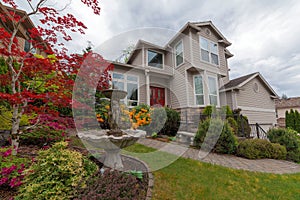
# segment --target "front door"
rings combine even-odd
[[[150,90],[150,105],[152,106],[158,104],[162,106],[165,106],[165,90],[164,88],[156,87],[152,87],[151,85]]]

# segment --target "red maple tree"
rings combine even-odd
[[[27,1],[32,11],[27,13],[19,9],[14,0],[2,0],[7,6],[0,4],[1,8],[0,19],[3,23],[7,23],[10,26],[0,28],[0,53],[1,57],[0,70],[0,101],[8,102],[12,111],[12,138],[16,140],[20,127],[20,120],[23,114],[28,113],[35,113],[39,114],[46,113],[58,116],[57,107],[66,107],[70,108],[72,103],[72,90],[77,72],[83,67],[93,66],[93,69],[102,74],[99,78],[98,89],[107,88],[109,79],[108,70],[112,70],[112,65],[108,63],[98,54],[91,52],[87,52],[82,55],[76,54],[69,55],[66,48],[64,47],[64,43],[72,39],[71,34],[75,32],[82,34],[87,27],[70,13],[65,14],[54,7],[45,6],[46,0],[38,0],[34,6],[32,1]],[[31,50],[38,50],[39,54],[33,54],[32,51],[25,52],[20,45],[20,38],[22,26],[27,22],[29,16],[39,15],[40,25],[27,30],[28,41],[31,45]],[[81,0],[83,4],[91,8],[94,14],[100,15],[100,8],[97,0]],[[92,75],[87,72],[87,76]],[[86,84],[95,84],[86,82]]]

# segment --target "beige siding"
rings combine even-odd
[[[233,108],[232,95],[232,93],[230,92],[221,92],[220,95],[220,104],[221,106],[225,106],[227,105],[231,108]]]
[[[185,69],[181,67],[179,67],[175,72],[175,74],[170,84],[171,94],[171,106],[174,108],[186,107],[187,105],[186,85],[185,74]]]
[[[132,60],[131,64],[139,66],[142,66],[143,62],[142,64],[142,50],[137,50],[136,54]]]
[[[298,108],[294,107],[294,108],[278,108],[277,109],[278,118],[285,118],[285,112],[288,111],[290,112],[291,109],[295,110],[293,111],[297,110],[300,114],[300,108]]]
[[[274,99],[270,98],[270,93],[263,84],[261,80],[259,78],[255,78],[242,87],[242,88],[237,94],[237,98],[238,106],[252,107],[257,108],[270,109],[274,109],[274,113],[275,111],[275,104]],[[255,83],[257,83],[259,87],[259,91],[255,92],[253,88]]]
[[[248,119],[250,124],[253,124],[257,123],[262,125],[267,124],[273,125],[276,124],[276,117],[275,112],[251,111],[246,110],[242,110],[241,113],[242,114],[246,116],[247,116]]]

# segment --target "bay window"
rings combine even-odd
[[[210,105],[218,105],[218,92],[217,83],[217,79],[216,77],[208,76],[208,81],[209,97]]]
[[[162,70],[163,66],[163,54],[161,53],[155,52],[157,51],[148,50],[148,66],[156,67],[157,68],[161,68]]]
[[[195,75],[194,78],[194,91],[196,103],[196,105],[204,105],[204,99],[203,84],[203,80],[201,75]]]

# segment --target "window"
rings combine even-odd
[[[210,77],[209,75],[208,80],[209,96],[210,105],[218,105],[218,94],[217,83],[217,79],[214,77]]]
[[[178,66],[183,63],[183,45],[181,40],[175,47],[175,52],[176,62],[176,66]]]
[[[148,66],[150,66],[158,68],[163,68],[163,55],[160,53],[149,50],[148,51]]]
[[[25,52],[29,52],[31,48],[31,43],[27,40],[25,40],[24,49]]]
[[[118,73],[113,73],[112,78],[112,88],[114,89],[118,89],[122,90],[127,91],[127,97],[125,98],[125,102],[126,102],[128,106],[134,106],[138,105],[138,77],[131,75],[126,75]]]
[[[204,101],[203,88],[203,83],[202,76],[200,75],[196,75],[198,76],[194,76],[194,88],[196,103],[196,105],[204,105]]]
[[[209,40],[202,37],[200,37],[200,46],[201,60],[211,63],[215,65],[219,65],[218,51],[218,47],[217,43],[215,43]]]

